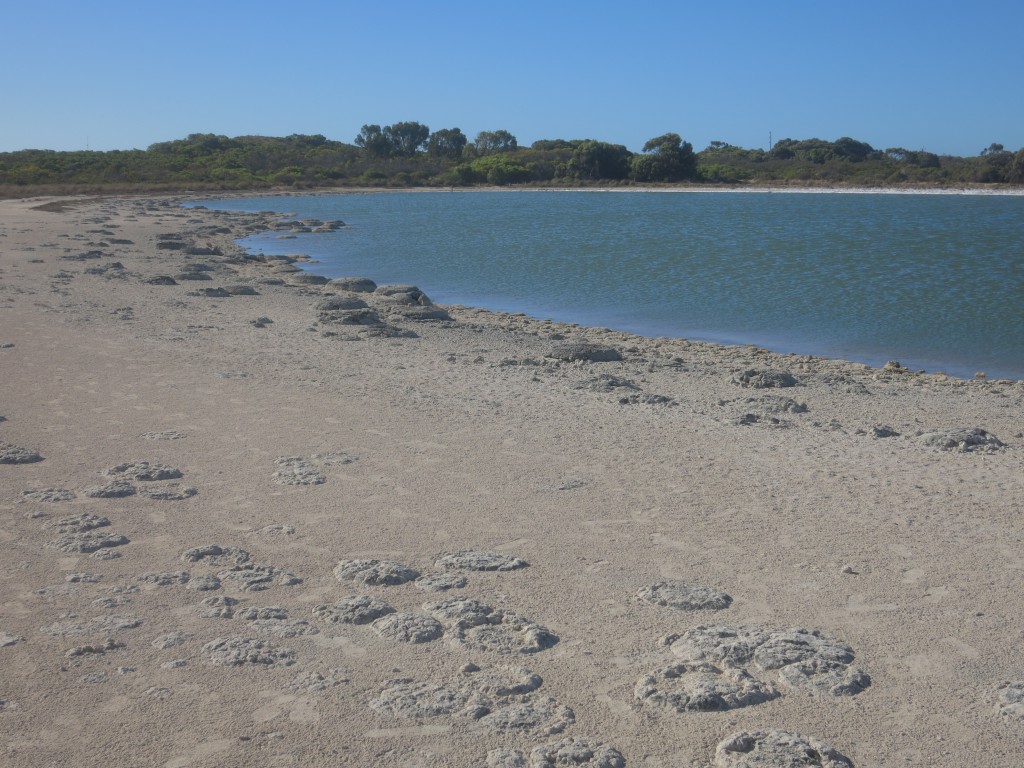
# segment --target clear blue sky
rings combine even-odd
[[[508,129],[524,145],[543,138],[597,138],[638,150],[647,139],[672,130],[701,150],[713,139],[751,148],[766,147],[769,139],[850,136],[882,149],[895,146],[971,157],[995,141],[1014,151],[1024,146],[1024,3],[1019,0],[839,2],[833,0],[684,2],[526,1],[516,3],[341,0],[124,2],[40,0],[8,3],[1,16],[4,32],[0,52],[0,149],[131,149],[196,133],[284,135],[307,132],[351,143],[363,124],[416,120],[434,129],[458,126],[471,139],[481,130]]]

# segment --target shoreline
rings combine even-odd
[[[419,193],[512,192],[537,193],[547,192],[640,193],[738,193],[853,194],[932,195],[991,196],[1024,196],[1024,187],[997,189],[977,187],[905,187],[779,186],[728,186],[676,185],[669,187],[610,186],[602,187],[539,187],[517,186],[431,187],[386,188],[378,187],[364,187],[312,188],[307,190],[247,191],[216,193],[179,193],[183,195],[195,195],[204,199],[232,199],[240,197],[284,197],[358,194]],[[169,194],[163,197],[177,196]]]
[[[677,337],[682,341],[705,343],[725,347],[754,347],[773,354],[791,357],[830,359],[855,365],[863,365],[880,369],[885,363],[858,360],[810,351],[806,343],[799,344],[806,349],[800,352],[782,351],[783,347],[793,348],[794,344],[783,342],[767,345],[755,338],[747,340],[741,338],[729,339],[721,334],[708,333]],[[1015,381],[1024,379],[1000,374],[984,364],[979,365],[930,363],[918,359],[910,361],[915,373],[921,375],[935,375],[967,380],[990,378],[1001,381]],[[649,333],[638,327],[633,329],[607,328],[600,324],[591,325],[585,320],[577,321],[563,316],[559,323],[575,326],[602,328],[649,339],[667,340],[675,337],[668,337],[655,332]],[[853,189],[844,191],[804,189],[792,191],[799,194],[912,194],[894,190],[884,192],[866,189]],[[490,189],[470,191],[501,192],[509,191],[566,192],[583,191],[598,192],[638,192],[647,190],[627,190],[605,189],[581,190],[570,189],[516,190],[495,187]],[[552,313],[532,314],[528,311],[494,309],[487,307],[478,308],[504,315],[519,315],[526,316],[543,323],[543,316]],[[241,195],[230,198],[224,197],[213,198],[205,197],[184,203],[187,208],[205,207],[205,203],[220,200],[243,198],[249,199],[250,195]],[[303,258],[296,262],[301,268],[315,273],[316,260]],[[276,214],[281,221],[301,218],[292,213],[282,212]],[[667,192],[704,191],[698,189],[686,190],[661,190]],[[270,228],[264,232],[255,234],[270,234],[278,230]],[[770,192],[773,190],[742,190],[746,192]],[[879,362],[887,357],[879,353],[876,357]],[[953,369],[961,372],[949,373],[951,364]],[[323,196],[330,196],[332,192],[324,191]],[[387,193],[399,192],[403,190],[388,190]],[[905,362],[903,355],[895,355]],[[281,247],[282,254],[287,248]],[[635,327],[643,323],[633,323]]]
[[[759,185],[727,184],[708,185],[692,184],[671,185],[589,186],[571,187],[514,185],[510,186],[435,187],[325,187],[234,190],[154,190],[146,191],[104,190],[102,186],[91,187],[89,191],[73,192],[53,191],[40,187],[33,187],[28,195],[0,197],[0,201],[63,198],[162,198],[166,199],[192,197],[208,199],[227,199],[241,197],[276,197],[387,193],[403,192],[426,193],[475,192],[558,192],[691,193],[696,192],[727,193],[862,194],[997,196],[1024,196],[1024,186],[1008,186],[993,188],[989,185],[931,186],[868,186],[763,184]]]
[[[575,745],[640,766],[728,766],[720,754],[737,734],[796,733],[858,765],[1012,765],[1024,748],[1023,671],[1016,648],[1024,629],[1018,541],[1024,538],[1024,381],[972,380],[686,340],[652,338],[458,306],[437,307],[408,286],[374,293],[316,280],[287,258],[252,257],[234,241],[271,226],[280,216],[181,207],[178,196],[0,202],[0,355],[6,376],[0,435],[7,460],[0,467],[0,761],[31,768],[53,764],[241,768],[253,765],[510,766]],[[763,653],[735,667],[716,657],[710,627],[740,627]],[[763,655],[787,642],[803,648],[804,661]],[[713,684],[726,693],[712,705],[687,707]]]

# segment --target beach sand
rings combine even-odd
[[[459,307],[436,308],[412,290],[373,295],[315,283],[286,261],[246,259],[232,239],[274,226],[278,217],[180,208],[181,197],[0,200],[0,764],[8,766],[653,766],[1015,766],[1024,762],[1024,520],[1024,382],[978,381],[679,340],[652,339]]]

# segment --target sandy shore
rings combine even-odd
[[[456,307],[437,308],[412,289],[370,294],[315,283],[286,261],[245,258],[233,238],[280,225],[270,216],[181,209],[177,199],[123,199],[0,201],[0,764],[15,766],[652,766],[1016,766],[1024,755],[1023,383],[956,379],[737,347],[653,339]]]

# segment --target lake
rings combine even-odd
[[[438,191],[244,198],[203,202],[209,208],[290,213],[300,218],[342,219],[350,226],[332,233],[300,234],[294,239],[279,239],[280,232],[254,236],[240,242],[250,251],[271,254],[305,253],[320,261],[307,269],[330,277],[365,276],[383,283],[415,283],[437,303],[460,304],[659,336],[761,346],[776,351],[849,359],[878,366],[894,358],[909,367],[968,377],[981,370],[993,377],[1024,378],[1024,197],[1015,195],[753,192],[538,191]]]

